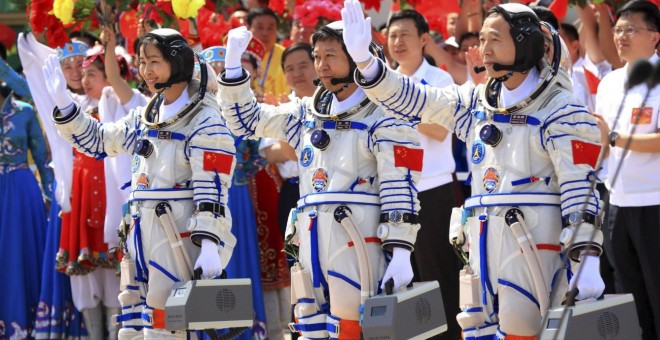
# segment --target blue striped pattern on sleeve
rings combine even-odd
[[[599,205],[599,201],[596,195],[595,190],[591,190],[590,184],[588,177],[583,179],[568,181],[561,184],[560,189],[562,199],[561,203],[562,217],[574,211],[584,211],[596,215],[600,212],[601,207]]]
[[[296,151],[300,145],[300,138],[304,120],[305,110],[305,105],[301,102],[298,107],[298,113],[290,112],[286,120],[286,133],[287,143],[293,147]]]
[[[426,103],[428,94],[427,91],[427,87],[423,85],[416,85],[409,77],[403,77],[402,81],[403,83],[401,89],[390,97],[384,100],[379,100],[380,105],[387,110],[393,113],[398,117],[416,123],[421,122],[421,111],[424,107]]]
[[[85,131],[80,135],[72,134],[71,136],[73,144],[84,153],[97,159],[98,160],[105,158],[107,155],[104,150],[103,139],[103,124],[89,118]]]
[[[412,213],[416,213],[414,203],[414,195],[417,191],[412,182],[409,175],[405,178],[400,180],[389,180],[381,182],[380,185],[381,211],[386,212],[397,210],[400,211],[404,211]]]
[[[260,111],[260,104],[255,101],[257,100],[252,100],[252,101],[242,106],[236,103],[230,108],[231,113],[229,118],[233,121],[237,135],[243,137],[250,137],[255,134],[256,126],[258,119],[258,114]]]

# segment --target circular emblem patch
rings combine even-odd
[[[482,141],[478,140],[473,144],[471,152],[471,160],[473,164],[478,164],[484,159],[485,155],[485,145]]]
[[[306,167],[310,165],[313,159],[314,154],[313,147],[309,145],[306,145],[302,150],[301,154],[300,155],[300,164],[304,167]]]
[[[328,175],[325,169],[319,168],[313,173],[312,180],[312,186],[315,191],[318,192],[325,190],[328,182]]]
[[[146,174],[145,173],[141,173],[136,183],[136,190],[147,190],[149,187],[149,181]]]
[[[486,170],[483,177],[483,185],[486,190],[490,193],[491,193],[496,190],[500,180],[499,175],[496,169],[491,167],[491,168],[486,169]]]
[[[131,169],[132,173],[136,173],[139,167],[140,163],[140,158],[138,154],[134,155],[132,161],[132,165]]]

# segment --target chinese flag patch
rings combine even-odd
[[[572,146],[573,164],[587,164],[594,168],[595,168],[601,148],[601,146],[596,144],[574,140],[571,141]]]
[[[231,173],[230,172],[233,160],[233,156],[228,154],[218,153],[206,151],[204,152],[203,167],[203,171],[209,171],[227,174]]]
[[[395,145],[393,149],[394,153],[395,167],[404,167],[414,171],[421,171],[423,163],[423,149],[415,149],[397,145]]]
[[[632,111],[630,124],[651,124],[652,120],[653,108],[651,107],[646,107],[642,108],[633,108]]]

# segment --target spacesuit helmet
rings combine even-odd
[[[495,71],[505,70],[517,72],[524,72],[536,66],[544,57],[544,34],[541,29],[540,22],[537,16],[532,9],[527,6],[516,3],[507,3],[495,6],[489,10],[487,15],[498,14],[502,16],[510,25],[510,34],[513,40],[515,48],[515,59],[513,65],[503,65],[496,62],[493,66]]]
[[[155,84],[156,89],[163,89],[169,87],[174,84],[184,82],[188,82],[192,79],[194,71],[195,54],[184,37],[177,30],[166,28],[160,28],[145,34],[140,43],[140,47],[146,44],[153,44],[160,50],[164,58],[170,63],[171,67],[170,78],[164,83],[159,83]]]
[[[314,47],[317,42],[328,39],[329,36],[341,43],[343,51],[346,55],[349,62],[349,72],[344,78],[334,78],[330,80],[333,85],[344,83],[349,84],[354,82],[353,74],[357,68],[357,66],[350,56],[343,40],[343,32],[344,28],[342,20],[336,21],[322,27],[315,32],[312,37],[312,47]],[[384,61],[385,61],[385,58],[381,48],[373,42],[371,42],[369,48],[370,52],[376,57]],[[318,86],[319,82],[314,81]]]
[[[571,76],[569,71],[571,67],[569,54],[565,44],[563,46],[558,31],[553,26],[546,22],[540,22],[545,34],[549,34],[550,46],[547,57],[544,53],[535,66],[539,68],[539,76],[541,80],[531,94],[520,102],[508,107],[498,107],[497,100],[503,81],[502,77],[489,79],[486,85],[486,90],[482,93],[483,97],[482,103],[486,109],[514,114],[523,109],[539,98],[547,89],[551,88],[556,84],[572,92]],[[545,45],[541,43],[541,46],[545,52]]]

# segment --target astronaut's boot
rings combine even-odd
[[[105,307],[105,319],[106,323],[105,324],[108,334],[107,340],[118,340],[118,332],[120,328],[120,324],[115,324],[114,319],[114,315],[120,315],[120,307]]]
[[[92,308],[88,308],[81,310],[88,334],[88,339],[104,339],[104,329],[103,312],[102,305],[99,303],[98,305]]]

